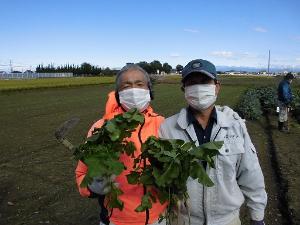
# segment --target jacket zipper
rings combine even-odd
[[[206,207],[207,203],[206,205],[207,197],[207,189],[203,184],[203,199],[202,203],[203,205],[204,221],[204,225],[207,225],[207,214]],[[216,141],[215,140],[217,137],[221,129],[221,127],[220,127],[217,132],[215,136],[212,141]],[[207,175],[209,173],[209,169],[207,165],[206,170]]]
[[[207,223],[207,218],[206,203],[206,189],[204,185],[203,186],[203,206],[204,220],[204,225],[208,224]]]

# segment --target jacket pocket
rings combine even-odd
[[[192,179],[194,178],[189,177],[187,181],[187,189],[189,197],[187,201],[187,205],[188,205],[191,216],[200,217],[203,211],[203,206],[202,202],[203,198],[203,186],[199,183],[197,179]],[[181,210],[183,213],[187,215],[189,213],[188,212],[187,208],[183,207],[182,206]]]
[[[242,141],[237,141],[229,143],[225,142],[219,152],[219,155],[217,155],[216,163],[217,173],[219,177],[224,178],[236,179],[236,172],[239,161],[241,157],[241,156],[245,151]]]
[[[244,198],[237,183],[236,179],[238,166],[241,158],[241,154],[245,152],[242,141],[237,141],[235,142],[227,143],[225,142],[223,146],[220,150],[220,154],[217,155],[216,161],[216,165],[217,179],[215,184],[217,189],[214,194],[214,198],[212,201],[213,214],[223,217],[226,215],[228,215],[238,209],[244,200]]]

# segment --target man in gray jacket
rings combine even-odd
[[[185,98],[189,106],[183,109],[177,114],[166,119],[160,128],[160,137],[168,139],[181,139],[187,141],[193,141],[198,145],[211,141],[224,141],[224,144],[220,150],[215,160],[215,169],[211,168],[207,165],[203,163],[207,173],[214,183],[213,187],[205,187],[195,180],[190,177],[187,182],[189,198],[188,203],[188,209],[180,205],[179,224],[188,224],[190,215],[190,221],[192,225],[240,225],[239,212],[241,206],[245,200],[250,213],[251,221],[251,225],[263,225],[264,213],[267,201],[263,175],[259,163],[254,145],[252,143],[244,121],[234,112],[228,107],[216,107],[214,103],[220,90],[220,84],[217,78],[215,66],[206,60],[198,59],[190,62],[185,66],[182,72],[182,89],[185,94]]]

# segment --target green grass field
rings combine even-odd
[[[114,83],[116,77],[112,76],[110,77],[85,77],[63,78],[48,78],[38,79],[16,80],[0,80],[0,91],[26,90],[33,89],[40,89],[60,87],[87,86],[86,85],[110,84]],[[240,76],[235,76],[221,75],[220,78],[222,84],[227,85],[234,85],[249,86],[253,85],[258,86],[262,86],[266,84],[271,85],[276,85],[281,78],[268,77]],[[164,83],[180,83],[181,76],[177,75],[173,75],[171,76],[163,77],[163,79],[159,78],[159,82]],[[295,80],[296,86],[300,86],[300,82],[297,80]]]
[[[16,80],[0,80],[0,91],[17,90],[38,89],[45,88],[64,87],[79,86],[90,85],[105,84],[109,84],[114,83],[114,77],[76,77],[72,78],[42,78],[38,79]]]
[[[42,82],[46,87],[64,85],[63,80],[53,82],[47,81],[27,81],[34,83],[24,85],[19,83],[10,83],[11,87],[19,89],[37,87],[37,89],[22,91],[8,91],[0,92],[0,150],[0,224],[77,224],[97,224],[98,218],[98,207],[96,201],[80,197],[75,185],[74,176],[75,162],[72,157],[72,153],[63,148],[54,138],[54,131],[62,122],[73,117],[78,117],[82,120],[68,137],[77,145],[82,142],[90,126],[103,115],[107,93],[114,89],[113,78],[98,79],[94,78],[79,81],[74,78],[66,83],[69,88],[48,88],[44,89],[41,85],[33,82]],[[267,136],[264,129],[264,120],[255,122],[247,122],[250,134],[258,150],[267,185],[267,189],[272,199],[268,206],[266,220],[268,224],[276,224],[274,220],[280,220],[280,214],[277,210],[276,189],[270,168],[270,159],[267,154]],[[155,87],[155,98],[152,104],[155,110],[166,117],[178,112],[180,108],[186,105],[180,86],[178,77],[171,77],[167,82],[157,83]],[[221,78],[222,88],[217,104],[235,106],[239,99],[240,94],[249,87],[277,84],[278,80],[267,78],[227,78]],[[299,127],[294,122],[292,129],[294,133],[287,138],[275,132],[278,144],[282,140],[292,139],[294,143],[289,143],[290,148],[299,149],[298,144]],[[243,218],[243,224],[247,224],[247,217]],[[1,80],[2,90],[6,88]],[[295,87],[299,88],[299,84],[295,82]],[[297,159],[296,154],[292,157]]]

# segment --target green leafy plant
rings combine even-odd
[[[243,95],[242,95],[238,104],[237,105],[236,109],[242,117],[247,119],[254,120],[259,119],[264,114],[268,114],[273,112],[277,105],[277,94],[275,89],[271,87],[260,87],[254,89],[252,88],[245,91]]]
[[[300,90],[298,90],[293,93],[293,100],[291,105],[292,109],[293,109],[292,114],[296,119],[298,122],[299,124],[300,122]]]
[[[255,89],[249,89],[245,91],[245,92],[241,97],[239,102],[236,108],[237,112],[244,118],[253,120],[258,119],[262,116],[263,112],[262,112],[260,103],[258,95]]]
[[[181,140],[169,140],[159,139],[151,135],[142,146],[142,153],[139,158],[135,159],[134,171],[127,175],[128,182],[132,184],[142,184],[147,187],[147,191],[143,198],[141,203],[136,209],[137,212],[141,212],[152,208],[152,203],[157,202],[153,194],[156,193],[161,204],[168,202],[168,208],[166,214],[160,218],[166,218],[169,224],[171,218],[175,216],[174,212],[178,202],[182,202],[185,204],[188,197],[187,189],[187,185],[186,185],[188,177],[192,177],[194,179],[198,179],[198,182],[206,186],[210,187],[214,185],[210,178],[206,173],[204,168],[201,162],[204,162],[214,169],[214,156],[218,153],[218,149],[222,147],[223,142],[212,142],[206,143],[198,147],[193,142],[185,142]],[[150,162],[149,164],[143,164],[146,160]]]
[[[112,119],[105,122],[101,128],[98,128],[93,131],[93,135],[87,139],[85,143],[78,146],[74,152],[75,159],[83,161],[88,166],[88,170],[81,184],[82,187],[85,187],[92,182],[94,177],[104,177],[108,178],[114,175],[119,175],[126,169],[123,163],[119,161],[120,154],[125,153],[129,156],[133,156],[135,149],[134,143],[126,140],[139,124],[140,125],[144,120],[144,116],[135,109],[116,116]],[[107,196],[109,200],[109,207],[123,209],[123,202],[120,201],[118,197],[123,192],[112,182],[109,183],[111,190]]]
[[[84,144],[78,146],[74,152],[75,159],[83,161],[87,165],[88,169],[87,173],[81,184],[83,188],[92,182],[94,177],[104,177],[109,178],[113,175],[119,176],[126,169],[123,163],[119,161],[120,154],[126,154],[134,159],[134,165],[133,169],[127,177],[128,183],[132,184],[143,185],[144,189],[144,195],[141,200],[141,204],[135,209],[138,212],[146,211],[146,223],[148,222],[149,216],[149,211],[157,198],[162,204],[168,201],[168,209],[166,213],[161,219],[165,218],[169,221],[176,205],[180,200],[185,203],[188,197],[186,183],[189,176],[197,180],[202,184],[206,186],[213,186],[213,183],[206,173],[201,161],[209,166],[214,168],[214,156],[218,153],[218,149],[222,147],[223,142],[210,142],[197,147],[192,143],[179,140],[169,140],[159,139],[153,136],[149,137],[142,145],[142,153],[136,158],[134,158],[135,144],[127,139],[138,126],[144,122],[144,116],[135,109],[116,116],[112,119],[104,123],[102,127],[94,130],[92,136],[86,140]],[[118,197],[123,193],[111,180],[110,184],[110,192],[105,196],[108,200],[108,207],[123,210],[124,204]]]
[[[256,89],[257,94],[261,105],[261,107],[264,113],[271,113],[276,108],[277,104],[277,92],[275,88],[271,87],[261,87]]]

